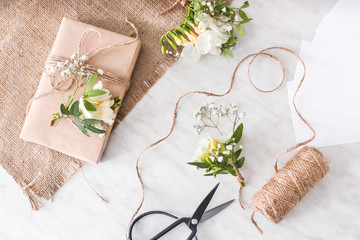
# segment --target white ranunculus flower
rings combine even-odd
[[[79,107],[81,111],[85,118],[92,118],[100,120],[107,124],[112,125],[116,116],[116,115],[111,107],[114,103],[114,100],[111,99],[111,95],[109,90],[105,89],[103,89],[103,86],[101,81],[98,82],[98,83],[94,85],[92,89],[100,89],[106,92],[107,93],[94,97],[81,97],[79,100]],[[84,104],[84,100],[86,100],[90,102],[96,109],[96,111],[91,111],[87,110]]]

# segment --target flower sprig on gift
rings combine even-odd
[[[44,71],[55,81],[56,88],[61,91],[63,101],[60,105],[60,112],[52,114],[51,126],[56,126],[61,119],[70,119],[79,129],[82,133],[89,137],[89,131],[97,134],[102,137],[105,133],[106,125],[112,125],[116,116],[115,111],[116,108],[121,106],[121,100],[118,96],[111,100],[110,90],[104,89],[101,81],[95,82],[98,80],[98,76],[103,74],[103,70],[98,69],[96,73],[93,73],[87,70],[90,66],[85,62],[88,60],[87,56],[74,53],[69,60],[55,64],[53,64]],[[64,86],[69,78],[71,83],[75,83],[75,90],[68,96],[65,102],[64,90]],[[74,100],[84,86],[85,86],[85,90],[79,100]]]
[[[207,128],[212,128],[217,130],[221,136],[220,138],[214,138],[202,139],[201,149],[195,158],[196,162],[189,162],[189,164],[205,170],[205,176],[213,176],[215,177],[219,174],[230,174],[237,177],[242,188],[244,185],[244,179],[238,170],[244,165],[245,157],[240,156],[243,148],[240,144],[243,132],[243,123],[239,123],[245,115],[244,111],[240,113],[236,104],[231,104],[230,107],[215,106],[214,102],[206,105],[201,107],[199,112],[194,117],[201,123],[194,126],[197,134],[201,133]],[[220,129],[220,123],[223,118],[230,120],[232,124],[232,131],[230,137],[226,137]]]
[[[232,49],[239,41],[233,31],[237,31],[241,37],[245,37],[243,25],[253,20],[247,16],[243,9],[250,7],[247,0],[240,8],[230,7],[229,3],[224,0],[190,0],[186,5],[187,14],[184,22],[177,27],[170,30],[161,37],[160,41],[162,53],[178,58],[181,51],[181,56],[191,56],[195,60],[199,60],[201,55],[208,54],[219,55],[222,53],[233,57]]]

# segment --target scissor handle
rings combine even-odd
[[[178,219],[178,217],[169,213],[162,211],[149,211],[140,215],[134,219],[131,223],[129,227],[128,234],[128,240],[132,240],[132,231],[135,224],[142,218],[148,215],[154,214],[158,214],[165,215],[172,218],[177,219]]]
[[[190,221],[190,218],[179,218],[176,216],[166,212],[162,211],[150,211],[142,214],[135,218],[131,224],[130,223],[128,234],[128,240],[132,240],[132,231],[135,224],[142,218],[148,215],[155,214],[159,214],[167,216],[172,218],[177,219],[177,220],[162,231],[152,238],[149,240],[157,240],[164,235],[182,223],[184,223],[188,225]],[[187,240],[191,240],[194,238],[197,240],[199,239],[196,236],[196,229],[197,228],[193,229],[190,235],[187,239]]]

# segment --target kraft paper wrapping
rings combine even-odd
[[[104,137],[100,137],[96,134],[90,132],[90,137],[85,136],[72,122],[67,119],[62,119],[56,127],[53,127],[49,124],[52,118],[52,114],[60,111],[59,107],[62,102],[62,96],[60,91],[53,91],[51,94],[40,97],[33,102],[27,116],[22,130],[20,136],[24,140],[33,142],[45,146],[81,160],[97,164],[101,157],[111,132],[112,126],[108,127]],[[79,43],[84,32],[89,29],[93,29],[98,30],[101,34],[101,41],[100,48],[109,45],[130,42],[133,38],[109,31],[83,23],[66,18],[64,18],[59,29],[58,33],[51,51],[49,55],[70,58],[73,53],[77,53],[79,48]],[[92,66],[103,70],[124,78],[130,81],[131,75],[135,65],[140,49],[140,41],[139,40],[129,45],[111,48],[103,51],[89,59],[88,64]],[[123,99],[128,88],[120,83],[120,84],[104,81],[99,74],[98,80],[103,82],[103,88],[108,89],[113,97],[118,96]],[[96,33],[90,32],[83,39],[80,54],[83,54],[96,47],[100,39]],[[35,97],[52,89],[51,83],[49,77],[43,72]],[[64,92],[65,99],[75,90],[75,83],[71,88]],[[80,98],[82,91],[81,89],[75,99]],[[117,107],[116,115],[120,109]]]

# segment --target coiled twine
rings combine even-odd
[[[317,148],[305,146],[294,155],[294,157],[289,160],[283,168],[278,171],[252,198],[252,203],[256,209],[253,214],[257,211],[261,212],[265,216],[271,221],[276,224],[280,222],[304,197],[329,171],[329,161]],[[262,232],[253,219],[251,219],[261,233]]]

